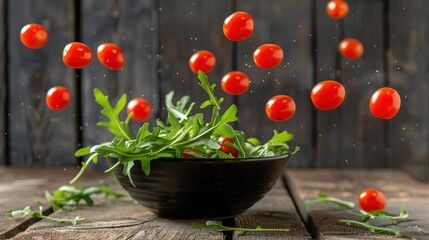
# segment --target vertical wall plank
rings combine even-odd
[[[337,21],[327,16],[325,8],[328,1],[315,1],[316,7],[316,12],[314,17],[316,18],[316,54],[317,64],[315,74],[316,82],[320,82],[329,79],[336,80],[336,71],[340,71],[341,69],[336,69],[338,53],[337,47],[343,26]],[[320,167],[336,167],[340,163],[338,150],[340,143],[341,132],[339,126],[341,123],[340,116],[343,106],[338,107],[340,108],[328,111],[321,111],[316,109],[317,123],[317,131],[316,135],[317,149],[316,160],[313,166]],[[315,109],[314,105],[310,106]]]
[[[70,30],[69,17],[68,19],[69,2],[64,0],[58,1],[13,0],[8,2],[9,22],[9,31],[7,35],[9,40],[9,79],[10,127],[9,131],[10,135],[11,159],[12,164],[51,165],[65,165],[74,164],[74,153],[76,139],[73,113],[75,106],[71,103],[64,111],[54,112],[46,108],[45,99],[46,92],[53,86],[60,85],[68,87],[74,97],[73,80],[70,70],[66,68],[61,58],[62,51],[69,40]],[[22,45],[19,39],[20,30],[25,25],[33,22],[41,24],[49,31],[49,39],[46,47],[36,50],[28,49]]]
[[[342,66],[342,82],[347,90],[346,100],[343,107],[342,118],[342,140],[340,161],[348,160],[344,166],[345,168],[349,164],[356,167],[383,167],[387,165],[386,159],[384,155],[384,121],[373,116],[369,110],[369,101],[372,95],[378,88],[383,87],[383,58],[384,54],[383,41],[383,0],[365,0],[363,1],[350,1],[349,6],[350,8],[349,17],[345,19],[345,37],[354,37],[360,40],[364,46],[364,54],[360,60],[348,60],[343,57]]]
[[[429,15],[426,13],[429,8],[429,2],[421,0],[404,1],[390,0],[390,33],[389,39],[391,48],[390,55],[390,62],[389,71],[391,87],[395,88],[399,92],[402,101],[400,110],[397,116],[391,120],[390,128],[391,134],[391,147],[393,162],[394,166],[404,169],[413,176],[423,180],[429,181],[429,167],[428,163],[429,147],[429,63],[428,59],[429,53]]]
[[[373,92],[383,85],[383,33],[382,18],[383,6],[381,0],[375,1],[347,1],[349,5],[349,14],[344,20],[344,38],[358,38],[364,46],[365,50],[362,58],[354,60],[342,58],[340,66],[341,74],[341,79],[335,79],[335,59],[339,38],[340,23],[328,17],[325,11],[326,2],[318,1],[318,40],[318,61],[321,65],[316,66],[320,71],[317,77],[318,81],[329,79],[340,80],[346,90],[346,98],[344,102],[339,108],[329,111],[318,111],[318,158],[317,167],[385,167],[383,121],[372,116],[368,108],[369,100]]]
[[[84,145],[92,145],[106,141],[110,141],[114,138],[107,129],[95,126],[97,122],[104,118],[100,113],[101,107],[94,102],[93,89],[98,88],[107,93],[112,104],[118,100],[123,93],[127,93],[129,100],[136,97],[142,97],[150,101],[155,113],[158,109],[158,83],[156,67],[158,41],[157,10],[154,1],[145,1],[90,0],[82,2],[83,9],[82,16],[82,41],[93,50],[94,56],[92,64],[83,70],[82,84],[83,88],[84,126]],[[117,71],[106,69],[97,59],[96,52],[99,44],[110,42],[117,44],[123,50],[126,60],[124,67]],[[140,125],[131,121],[132,132],[136,133]],[[153,123],[155,118],[153,114],[149,120]],[[126,116],[125,110],[123,114],[124,120]]]
[[[4,165],[8,162],[7,157],[6,151],[7,135],[6,123],[7,119],[6,105],[7,93],[7,87],[5,71],[6,67],[6,47],[5,43],[6,33],[6,24],[4,20],[5,18],[4,14],[6,14],[5,9],[5,5],[6,1],[0,1],[0,34],[0,51],[0,117],[1,115],[0,122],[0,165]]]
[[[160,0],[160,31],[161,67],[160,65],[162,94],[164,95],[173,89],[175,92],[175,99],[185,95],[189,95],[192,101],[196,102],[197,106],[194,112],[199,111],[198,107],[206,98],[204,91],[198,84],[198,80],[196,76],[189,68],[188,61],[192,54],[199,50],[207,50],[212,52],[216,56],[217,62],[216,68],[212,72],[208,73],[209,81],[217,84],[216,92],[218,96],[225,97],[225,101],[224,106],[231,103],[231,98],[225,95],[220,87],[220,81],[224,74],[231,70],[232,60],[232,43],[227,40],[222,31],[223,21],[231,12],[231,1],[201,1],[188,0],[174,1]],[[204,111],[206,118],[212,111]]]
[[[241,120],[240,125],[249,137],[256,137],[265,142],[272,136],[274,128],[280,131],[287,130],[296,136],[291,146],[299,145],[303,150],[293,157],[288,166],[309,166],[311,155],[311,104],[309,96],[312,83],[311,48],[311,27],[310,23],[311,15],[311,1],[279,1],[270,1],[270,5],[265,1],[253,1],[249,2],[243,1],[238,2],[237,10],[249,12],[253,17],[255,22],[254,32],[251,38],[238,43],[238,70],[245,72],[251,80],[251,86],[249,91],[239,97],[239,116]],[[277,123],[268,119],[265,113],[265,104],[274,95],[289,95],[295,100],[297,107],[296,115],[288,121]],[[253,54],[257,47],[266,43],[273,43],[282,47],[284,54],[284,59],[281,65],[273,69],[267,70],[258,68],[253,61]]]

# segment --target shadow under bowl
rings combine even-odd
[[[134,199],[143,206],[148,208],[159,217],[174,219],[224,219],[234,217],[244,212],[262,198],[275,184],[284,171],[289,155],[270,157],[246,159],[186,159],[172,158],[156,159],[151,162],[151,173],[147,177],[142,170],[140,161],[136,161],[131,171],[131,175],[136,187],[130,183],[128,177],[123,175],[122,167],[118,167],[113,173],[121,185],[130,195]],[[109,165],[113,165],[117,160],[108,159]]]

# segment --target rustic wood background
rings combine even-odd
[[[429,14],[429,0],[348,0],[350,11],[345,21],[335,21],[325,14],[326,1],[309,0],[295,1],[290,0],[218,1],[186,0],[177,1],[157,0],[81,0],[0,0],[0,132],[0,164],[9,165],[70,166],[78,163],[72,154],[78,146],[94,144],[112,138],[108,132],[95,126],[100,119],[99,108],[93,101],[92,91],[95,86],[109,93],[111,99],[115,100],[124,92],[130,97],[144,97],[151,101],[154,111],[151,122],[162,116],[163,96],[172,89],[177,96],[186,94],[196,101],[203,99],[202,92],[188,66],[188,58],[197,50],[206,49],[215,53],[218,63],[215,70],[209,74],[210,81],[218,83],[223,75],[230,70],[239,70],[248,74],[252,82],[248,92],[238,97],[229,97],[218,89],[218,94],[226,97],[226,102],[238,104],[240,120],[237,126],[247,132],[247,137],[254,136],[266,140],[272,133],[272,129],[287,130],[295,134],[294,144],[301,146],[302,150],[290,159],[289,167],[384,168],[400,168],[423,180],[429,180]],[[121,71],[112,71],[105,68],[95,58],[90,66],[80,71],[71,70],[62,63],[61,54],[65,44],[75,40],[84,42],[95,51],[98,45],[105,42],[114,42],[123,49],[128,61]],[[347,91],[346,100],[337,110],[323,112],[316,110],[311,103],[309,95],[312,87],[318,82],[326,79],[335,79],[342,82]],[[402,98],[402,106],[398,116],[388,121],[377,119],[371,115],[368,108],[369,98],[375,90],[383,86],[391,86],[397,89]],[[255,32],[250,39],[236,43],[229,42],[222,34],[223,19],[236,10],[248,11],[255,19]],[[297,114],[290,120],[279,124],[268,120],[264,112],[264,105],[270,97],[279,94],[289,94],[297,102]],[[257,68],[252,59],[253,50],[262,43],[276,43],[283,47],[285,59],[278,68],[268,71]],[[41,23],[50,33],[48,45],[38,50],[27,49],[19,41],[20,28],[31,22]],[[67,109],[53,113],[46,107],[44,98],[47,90],[54,85],[63,85],[71,90],[73,101]],[[338,57],[336,44],[344,37],[360,38],[366,48],[362,59],[352,61]],[[139,127],[133,123],[134,131]]]

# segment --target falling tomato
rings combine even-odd
[[[331,80],[326,80],[321,82],[314,86],[311,92],[311,99],[316,108],[320,110],[331,110],[337,108],[344,101],[345,95],[345,88],[339,82]]]
[[[369,106],[371,113],[376,117],[383,119],[390,119],[394,117],[398,112],[400,108],[401,104],[401,100],[400,96],[396,90],[392,88],[388,87],[384,87],[379,89],[372,95]]]
[[[191,70],[195,73],[196,73],[200,70],[207,74],[209,72],[213,70],[216,64],[216,59],[214,55],[214,54],[209,51],[205,50],[201,50],[194,53],[189,60],[189,66]]]
[[[90,64],[92,60],[92,52],[90,48],[86,45],[82,43],[78,42],[74,42],[67,44],[63,51],[63,62],[69,67],[76,69],[84,68]]]
[[[98,46],[97,51],[97,56],[100,62],[101,63],[106,67],[113,70],[117,70],[121,68],[125,63],[125,58],[123,53],[121,49],[116,44],[110,43],[105,43]]]
[[[131,119],[132,119],[137,122],[142,122],[148,119],[151,113],[152,107],[151,109],[151,105],[146,99],[140,98],[133,98],[127,105],[127,112],[128,114],[132,114]]]
[[[266,104],[266,114],[268,118],[274,121],[284,121],[288,120],[293,117],[296,111],[296,105],[294,100],[290,97],[286,95],[279,95],[272,97]]]
[[[224,91],[228,94],[233,95],[238,95],[242,94],[247,91],[250,85],[250,83],[249,79],[247,75],[241,72],[237,71],[231,71],[224,76],[221,81],[221,86]]]
[[[29,48],[35,49],[43,47],[47,42],[48,40],[48,33],[46,29],[41,25],[35,23],[31,23],[24,26],[21,30],[20,35],[20,39],[23,44],[24,45]]]
[[[275,44],[264,44],[257,48],[254,53],[253,57],[255,62],[257,66],[264,69],[268,69],[273,68],[277,66],[282,62],[283,58],[283,51],[281,47]]]
[[[223,25],[223,32],[224,34],[229,40],[234,41],[240,41],[245,39],[251,36],[253,32],[254,26],[254,24],[253,19],[251,15],[245,12],[235,12],[226,18]]]
[[[364,48],[362,44],[359,40],[352,38],[348,38],[343,40],[339,43],[338,48],[339,52],[344,56],[350,59],[356,59],[360,58],[363,54],[364,50]]]
[[[334,19],[339,19],[343,18],[348,14],[349,8],[347,2],[343,0],[332,0],[328,2],[326,6],[326,11],[329,16]]]
[[[70,100],[71,99],[69,90],[67,88],[60,86],[55,86],[57,87],[53,87],[47,92],[46,97],[46,103],[49,108],[54,111],[59,111],[65,108],[69,104]]]

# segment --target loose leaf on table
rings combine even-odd
[[[370,232],[374,233],[385,234],[394,234],[398,237],[401,236],[401,232],[400,229],[394,226],[386,227],[373,226],[368,222],[361,222],[353,220],[342,219],[338,221],[341,223],[344,223],[348,225],[356,225],[361,226],[367,228]]]
[[[389,234],[394,234],[397,236],[401,236],[401,231],[399,227],[393,226],[383,226],[383,227],[372,225],[375,223],[377,223],[385,225],[386,222],[393,223],[396,221],[400,221],[405,219],[409,216],[408,212],[404,210],[404,205],[401,205],[400,210],[400,214],[396,215],[391,214],[383,210],[377,210],[369,212],[366,212],[362,210],[358,213],[349,212],[352,214],[358,216],[362,219],[362,222],[354,220],[344,219],[339,220],[340,223],[344,223],[348,225],[356,225],[367,228],[370,231],[374,233]]]
[[[39,202],[39,211],[32,211],[30,207],[31,206],[28,206],[21,210],[14,210],[16,211],[10,210],[6,210],[5,212],[7,216],[11,218],[18,217],[32,216],[32,217],[53,221],[60,223],[69,223],[75,225],[79,222],[85,220],[85,218],[82,218],[78,216],[72,219],[68,219],[56,218],[44,215],[43,212],[43,208]]]
[[[400,207],[400,213],[397,215],[391,214],[384,210],[378,210],[367,212],[362,210],[361,209],[359,213],[349,212],[352,214],[361,217],[362,221],[366,222],[367,221],[371,220],[384,221],[391,221],[391,222],[404,220],[404,219],[408,218],[409,214],[408,212],[404,210],[404,206],[403,203]]]
[[[311,199],[305,201],[304,206],[307,208],[317,203],[333,203],[340,207],[350,208],[354,208],[355,207],[355,203],[352,202],[339,199],[340,198],[330,197],[328,194],[320,192],[317,198]]]
[[[101,187],[90,187],[86,188],[77,186],[62,186],[56,190],[51,194],[47,191],[45,192],[45,196],[48,201],[52,203],[53,208],[54,212],[60,209],[66,211],[70,211],[74,210],[76,205],[82,200],[89,206],[93,206],[93,202],[92,195],[105,194],[106,198],[110,197],[115,199],[124,198],[131,198],[127,195],[121,194],[117,192],[110,188],[107,184],[103,182]]]
[[[276,229],[269,229],[258,226],[255,228],[250,228],[230,227],[224,226],[220,224],[215,221],[208,220],[205,224],[196,223],[192,223],[192,226],[196,228],[204,230],[221,231],[221,232],[226,231],[240,231],[241,233],[248,232],[286,232],[290,231],[290,230],[286,228]]]

